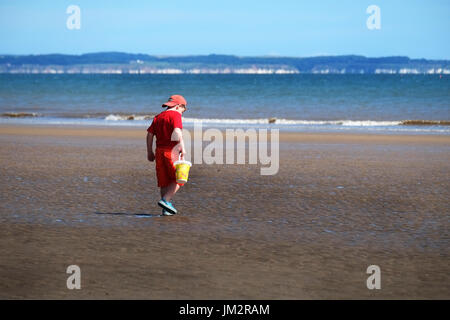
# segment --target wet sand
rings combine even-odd
[[[89,128],[1,125],[0,130],[0,230],[0,298],[127,299],[278,299],[450,299],[449,259],[450,165],[450,136],[422,136],[288,133],[280,135],[280,169],[276,176],[260,176],[260,165],[195,165],[190,172],[190,180],[173,201],[181,213],[173,217],[161,217],[153,163],[146,161],[145,131],[132,128]],[[66,268],[73,263],[81,268],[81,290],[68,290]],[[366,269],[370,264],[381,267],[381,290],[368,290]]]

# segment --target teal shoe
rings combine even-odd
[[[171,213],[165,209],[162,209],[162,216],[172,216],[175,215]]]
[[[174,206],[173,206],[171,202],[167,201],[163,198],[158,202],[158,205],[167,211],[172,214],[172,215],[177,213],[177,211]]]

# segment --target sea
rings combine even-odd
[[[153,116],[164,110],[161,106],[173,94],[182,94],[188,102],[187,110],[183,115],[183,124],[187,129],[200,121],[204,127],[223,128],[276,128],[282,131],[307,132],[345,132],[401,134],[450,134],[450,75],[394,74],[198,74],[0,74],[0,124],[10,123],[40,125],[124,126],[147,127],[151,123]]]

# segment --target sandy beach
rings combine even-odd
[[[145,129],[125,128],[34,126],[0,125],[0,190],[0,299],[87,299],[352,299],[450,299],[449,239],[450,185],[450,136],[426,135],[369,135],[321,133],[280,133],[280,165],[278,175],[260,176],[260,165],[193,165],[188,184],[175,196],[174,203],[181,213],[172,217],[161,217],[154,165],[146,160]],[[81,290],[68,290],[66,269],[70,264],[81,267]],[[368,290],[366,268],[377,264],[381,270],[381,290]]]

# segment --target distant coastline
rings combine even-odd
[[[450,74],[450,60],[411,59],[407,57],[388,57],[372,58],[354,55],[308,57],[304,58],[288,57],[241,57],[230,55],[168,56],[158,56],[143,54],[135,54],[116,52],[100,52],[77,55],[52,54],[36,55],[0,55],[0,73],[21,74]]]

